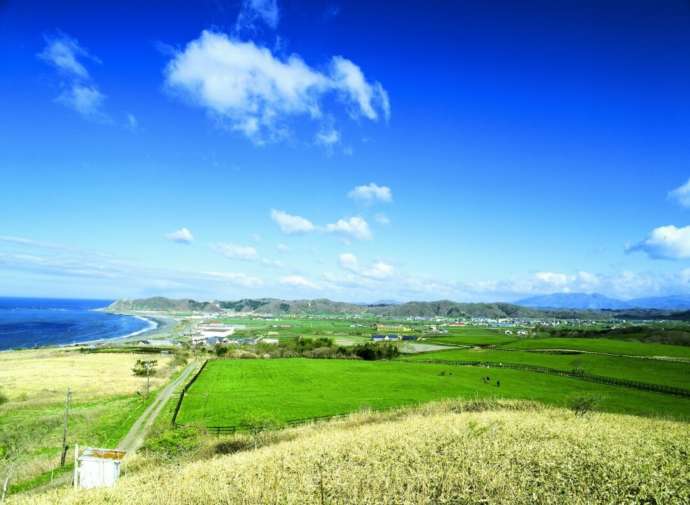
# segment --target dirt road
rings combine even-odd
[[[160,391],[158,395],[132,426],[127,434],[120,442],[117,449],[125,451],[132,456],[143,443],[146,436],[156,419],[175,390],[183,384],[197,367],[199,363],[193,362],[187,366],[177,378]]]

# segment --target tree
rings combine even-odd
[[[149,394],[150,384],[150,377],[152,373],[155,373],[155,369],[157,365],[157,360],[138,360],[132,370],[135,376],[146,376],[146,398]]]

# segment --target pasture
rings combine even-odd
[[[597,338],[540,338],[538,339],[524,339],[503,345],[504,348],[524,350],[553,349],[564,349],[629,356],[652,356],[678,358],[690,360],[690,346],[684,346],[650,343],[645,343],[634,341]]]
[[[450,327],[447,334],[426,334],[425,339],[429,342],[434,343],[456,345],[465,345],[478,346],[506,344],[514,341],[519,338],[514,335],[506,335],[504,330],[476,327],[466,327],[456,328]]]
[[[343,414],[363,409],[378,410],[449,398],[457,399],[496,398],[531,400],[564,407],[579,398],[593,398],[598,409],[613,412],[690,419],[690,399],[588,382],[576,379],[507,369],[489,369],[481,367],[465,367],[397,361],[321,360],[313,359],[276,359],[272,360],[212,360],[185,396],[177,421],[181,424],[199,424],[209,426],[248,426],[265,423],[278,425],[294,420]],[[487,375],[491,378],[489,384],[482,381]]]
[[[572,354],[560,354],[547,352],[507,351],[496,349],[452,349],[409,356],[404,359],[413,361],[436,360],[480,361],[494,363],[511,363],[550,368],[567,371],[580,370],[590,374],[641,382],[690,389],[690,363],[663,360],[584,353]]]

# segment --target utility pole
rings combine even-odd
[[[150,385],[150,371],[152,367],[151,365],[147,364],[146,369],[146,375],[147,379],[146,388],[146,397],[147,399],[149,395]]]
[[[68,448],[67,441],[68,423],[68,419],[69,411],[71,400],[72,395],[71,388],[68,388],[65,401],[64,416],[63,432],[62,443],[62,449],[60,465],[62,467],[64,467]]]

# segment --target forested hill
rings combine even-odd
[[[356,304],[332,301],[327,299],[301,300],[284,300],[271,298],[245,299],[234,301],[223,301],[201,302],[189,299],[171,299],[160,297],[117,301],[108,308],[113,311],[192,311],[213,313],[222,310],[240,313],[253,313],[278,315],[283,314],[367,314],[396,317],[432,317],[436,316],[453,317],[519,318],[526,317],[602,317],[599,313],[576,311],[546,311],[505,303],[458,303],[446,300],[430,302],[410,302],[399,304]]]

